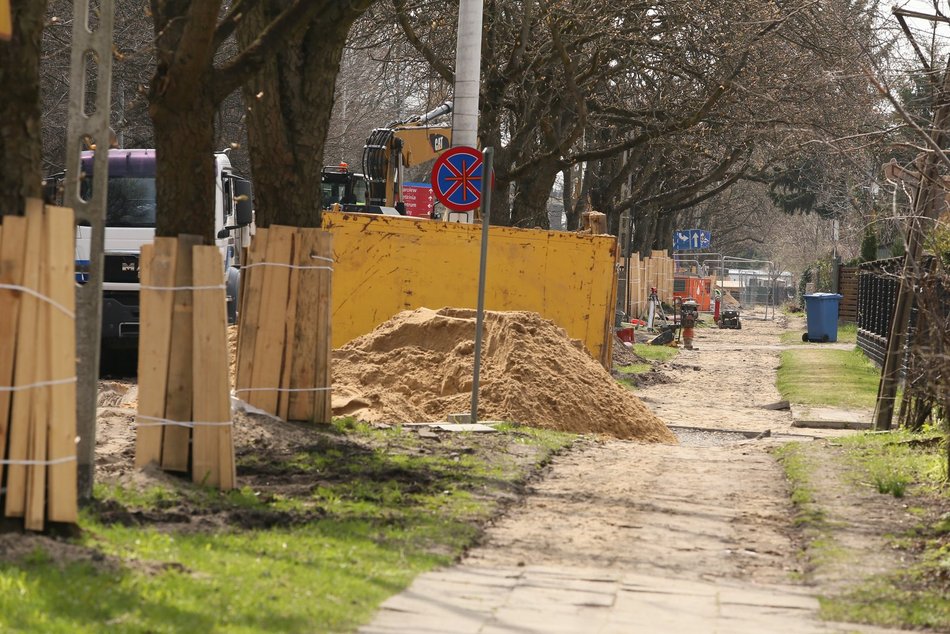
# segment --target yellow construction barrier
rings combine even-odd
[[[443,307],[476,308],[477,300],[481,226],[379,215],[324,212],[322,227],[333,234],[334,267],[332,297],[332,336],[334,349],[370,331],[402,310],[426,307],[436,309]],[[609,368],[616,298],[617,242],[613,236],[492,227],[490,231],[485,306],[490,311],[534,311],[558,324],[573,338],[581,340],[593,357]]]

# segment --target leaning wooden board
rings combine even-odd
[[[226,299],[222,289],[195,291],[193,340],[194,344],[194,418],[197,423],[192,431],[192,481],[228,490],[234,488],[236,479],[232,427],[220,424],[231,421],[229,390]],[[193,249],[194,286],[211,286],[221,281],[221,256],[216,246],[198,246]],[[210,425],[200,425],[207,421]]]
[[[136,432],[135,465],[140,468],[152,463],[161,463],[163,427],[155,424],[150,418],[165,419],[165,404],[170,346],[173,299],[172,293],[142,289],[140,296],[141,319],[140,326],[138,372],[139,393],[138,398],[138,412],[141,417]],[[143,286],[155,286],[162,287],[174,285],[178,243],[176,238],[156,238],[153,245],[143,245],[141,259],[141,278]]]
[[[31,399],[29,430],[27,436],[27,459],[34,464],[26,466],[26,492],[24,512],[24,525],[27,530],[41,531],[44,524],[46,477],[47,444],[49,417],[50,386],[38,386],[24,393]],[[52,378],[50,374],[50,340],[49,335],[51,304],[45,301],[36,301],[36,336],[31,350],[35,358],[35,382],[49,382]],[[45,297],[50,297],[48,256],[49,247],[47,235],[48,221],[40,206],[41,231],[38,278],[36,290]]]
[[[78,519],[77,496],[77,463],[69,459],[76,454],[76,385],[73,381],[51,386],[50,417],[51,426],[48,439],[49,459],[54,462],[48,469],[48,517],[50,521],[75,523]],[[50,297],[70,312],[75,312],[75,278],[74,247],[75,224],[73,209],[47,206],[48,226]],[[70,378],[76,373],[76,332],[73,319],[61,310],[52,310],[50,320],[50,371],[52,379],[56,381]]]
[[[2,242],[0,242],[0,284],[19,286],[22,282],[27,230],[27,221],[25,217],[8,216],[3,219],[2,230]],[[14,364],[17,330],[21,301],[21,293],[11,289],[0,289],[0,303],[4,308],[5,318],[0,320],[0,386],[11,387],[14,383]],[[13,391],[0,391],[0,448],[6,448],[10,416],[10,407]],[[0,481],[3,477],[4,465],[0,463]]]
[[[28,459],[33,400],[33,390],[21,390],[13,393],[9,430],[7,460],[23,462]],[[42,208],[34,204],[27,207],[27,230],[22,285],[35,291],[39,288],[40,262],[43,222]],[[17,351],[35,350],[40,299],[25,293],[21,298],[20,318],[17,330]],[[6,517],[24,517],[26,504],[27,468],[22,464],[12,464],[8,467],[5,511]],[[37,382],[36,354],[20,354],[16,356],[13,386],[25,386]]]
[[[266,262],[275,266],[264,266],[263,284],[252,368],[251,387],[256,390],[249,393],[248,402],[268,412],[277,414],[278,392],[275,388],[279,387],[285,339],[285,326],[284,313],[286,309],[289,287],[290,269],[283,265],[290,265],[294,227],[272,226],[268,231],[266,253]]]
[[[192,361],[193,291],[188,289],[192,284],[192,248],[202,243],[202,237],[197,235],[179,235],[175,273],[174,291],[159,291],[172,296],[172,316],[165,407],[165,419],[187,422],[192,420],[192,396],[193,392]],[[161,461],[162,469],[187,472],[188,464],[190,430],[186,427],[171,425],[164,427]],[[219,278],[216,283],[221,284],[223,279]]]

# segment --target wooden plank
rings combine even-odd
[[[228,366],[226,298],[224,289],[195,291],[193,308],[194,324],[193,333],[194,421],[222,422],[231,420],[230,409]],[[234,462],[231,426],[196,426],[192,431],[192,481],[227,490],[234,487]],[[198,246],[193,248],[194,286],[208,286],[220,283],[222,279],[222,261],[220,251],[214,246]]]
[[[316,367],[314,387],[328,388],[314,392],[314,412],[311,420],[318,423],[330,423],[332,419],[332,394],[330,389],[332,382],[332,284],[333,274],[331,270],[320,270],[317,303],[317,311],[315,318],[317,324]],[[321,231],[317,237],[317,254],[324,258],[333,258],[333,238],[331,232]],[[332,266],[333,262],[317,261]]]
[[[286,307],[290,272],[288,268],[277,266],[263,266],[264,271],[257,331],[252,368],[251,388],[258,390],[249,393],[251,404],[273,414],[277,414],[278,392],[274,389],[279,386],[284,345],[285,324],[283,313]],[[271,226],[268,231],[265,261],[269,263],[288,262],[295,228],[282,226]]]
[[[301,269],[289,269],[289,281],[284,328],[284,349],[282,355],[282,364],[279,385],[282,389],[290,388],[291,384],[291,377],[295,352],[295,342],[298,289]],[[277,392],[278,399],[277,415],[281,418],[287,420],[291,393],[290,391]],[[294,233],[291,248],[286,263],[289,265],[297,262],[296,254],[303,229],[297,228]],[[301,313],[302,320],[307,320],[307,313]]]
[[[37,379],[36,356],[34,350],[37,337],[37,323],[40,300],[24,293],[21,297],[19,326],[17,330],[17,336],[14,377],[13,385],[20,386],[34,383]],[[9,431],[7,459],[12,460],[26,460],[28,456],[33,389],[13,393]],[[42,234],[42,208],[37,209],[35,205],[28,205],[26,217],[27,222],[26,247],[23,268],[22,286],[35,290],[39,289],[39,275]],[[5,503],[5,514],[9,517],[24,517],[26,502],[26,467],[22,465],[9,465],[7,477],[7,493]]]
[[[173,305],[167,387],[166,392],[165,417],[170,420],[186,422],[192,420],[193,387],[192,382],[192,364],[193,292],[189,290],[163,291],[173,296]],[[164,428],[161,461],[161,467],[166,470],[187,472],[191,431],[188,427],[171,425]],[[177,261],[175,271],[175,287],[192,286],[192,248],[202,243],[201,236],[184,234],[178,237]]]
[[[27,221],[25,217],[8,216],[3,219],[2,242],[0,242],[0,284],[18,285],[22,283],[27,231]],[[0,289],[0,305],[4,318],[0,319],[0,386],[8,387],[13,385],[14,377],[14,363],[21,298],[22,294],[18,291]],[[0,457],[4,457],[4,452],[7,445],[8,426],[10,419],[10,407],[13,393],[8,391],[0,391]],[[2,481],[4,465],[0,464],[0,481]]]
[[[75,311],[74,214],[72,208],[47,207],[49,248],[50,297],[71,311]],[[49,443],[48,455],[50,460],[66,459],[76,455],[76,383],[68,383],[51,387]],[[77,496],[77,461],[51,465],[48,471],[48,507],[47,516],[49,521],[76,523],[78,519]],[[76,332],[73,319],[61,311],[54,309],[51,313],[51,358],[50,363],[52,379],[57,380],[76,375]]]
[[[165,418],[165,402],[171,340],[171,326],[174,297],[172,292],[142,289],[140,296],[140,328],[138,370],[138,413],[143,416]],[[175,285],[178,239],[162,237],[155,239],[153,245],[143,245],[141,253],[141,278],[143,286],[165,287]],[[140,468],[149,464],[161,462],[163,426],[139,426],[136,431],[135,465]],[[151,421],[143,420],[141,424],[149,425]]]
[[[665,261],[666,267],[665,278],[664,282],[666,295],[670,303],[672,303],[673,297],[673,282],[675,270],[675,262],[670,258],[666,258]]]
[[[320,326],[317,315],[319,286],[321,282],[320,270],[302,270],[299,275],[296,314],[301,318],[296,320],[293,333],[295,353],[292,359],[292,367],[290,387],[294,389],[313,388],[316,384],[317,331]],[[297,237],[297,244],[295,248],[295,263],[300,266],[312,266],[326,263],[313,259],[311,255],[320,255],[318,241],[320,231],[313,229],[299,229]],[[288,420],[314,420],[314,392],[290,392],[287,416]]]
[[[259,319],[263,287],[264,267],[254,266],[265,260],[268,229],[258,229],[253,238],[248,253],[247,266],[242,277],[246,276],[245,289],[240,316],[236,381],[236,396],[251,404],[253,392],[241,391],[251,386],[254,354],[259,326]]]
[[[27,448],[28,460],[38,463],[48,461],[47,449],[50,406],[50,386],[33,388],[28,393],[32,398]],[[43,531],[46,502],[46,481],[47,465],[41,464],[32,464],[26,467],[26,494],[24,516],[24,529],[38,531]],[[52,380],[50,364],[50,324],[52,305],[46,301],[37,302],[36,322],[36,335],[31,353],[35,358],[35,379],[38,383]],[[49,223],[43,210],[42,201],[32,200],[27,202],[27,214],[38,214],[41,219],[41,235],[39,249],[38,292],[45,297],[50,297],[49,275]]]
[[[649,286],[648,277],[648,258],[642,258],[640,262],[639,280],[640,288],[639,300],[641,303],[641,308],[645,308],[649,293],[648,284]]]

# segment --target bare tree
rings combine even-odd
[[[374,0],[353,0],[347,3],[329,2],[301,29],[285,40],[280,50],[262,66],[259,72],[245,87],[245,99],[248,104],[248,125],[252,169],[256,190],[257,225],[263,227],[276,223],[298,226],[319,226],[322,206],[321,172],[325,145],[333,106],[336,81],[349,28]],[[261,0],[240,22],[237,32],[243,51],[254,46],[260,32],[279,19],[285,3],[277,0]]]
[[[229,39],[248,11],[258,4],[257,0],[235,0],[225,8],[221,0],[151,0],[150,7],[154,23],[157,64],[148,89],[149,113],[153,122],[157,165],[157,235],[168,236],[190,233],[201,235],[208,243],[214,239],[213,213],[214,177],[213,171],[214,119],[218,106],[265,64],[281,45],[293,37],[320,11],[331,10],[338,3],[297,0],[282,4],[282,10],[270,19],[259,23],[259,27],[239,53],[226,59],[216,59],[216,54]]]
[[[868,117],[855,115],[874,102],[867,83],[847,60],[855,58],[854,32],[865,42],[876,15],[875,0],[839,0],[817,7],[811,2],[764,3],[745,0],[607,4],[590,0],[554,4],[540,0],[495,0],[486,4],[480,143],[496,147],[496,180],[500,187],[514,186],[514,203],[509,211],[507,196],[500,196],[492,217],[500,222],[526,226],[545,225],[545,207],[556,176],[567,169],[576,177],[565,180],[565,208],[570,228],[587,203],[607,212],[614,227],[621,210],[635,209],[640,249],[667,246],[678,213],[713,198],[744,178],[768,179],[767,168],[792,154],[809,140],[843,135],[860,127]],[[394,0],[393,6],[408,41],[449,82],[452,70],[444,62],[449,9],[444,13],[414,0]],[[848,30],[839,27],[844,15],[853,22]]]

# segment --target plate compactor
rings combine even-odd
[[[726,328],[731,329],[741,329],[741,323],[738,310],[733,308],[729,308],[721,311],[720,315],[719,328],[722,329]]]

